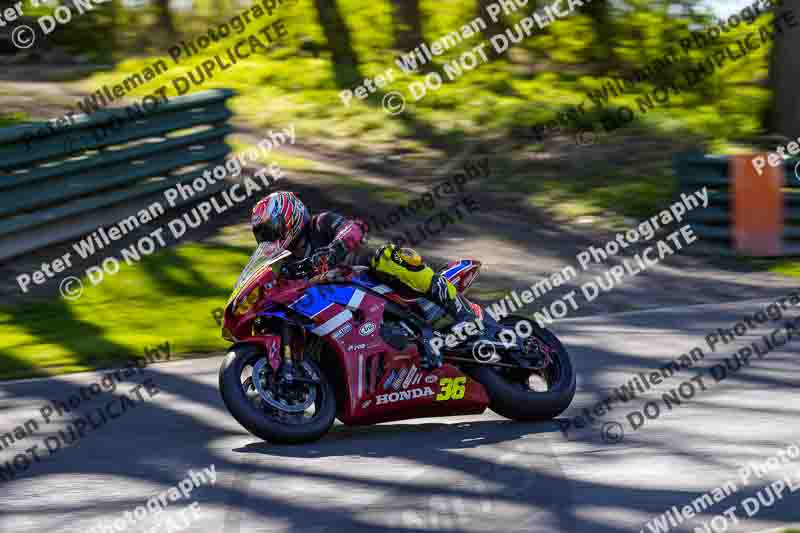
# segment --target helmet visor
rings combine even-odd
[[[279,224],[263,223],[253,228],[254,235],[258,243],[281,241],[285,236]]]

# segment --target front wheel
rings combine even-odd
[[[576,392],[576,376],[568,354],[565,348],[552,332],[533,323],[533,332],[527,341],[527,345],[535,348],[537,352],[544,352],[546,364],[536,369],[510,368],[498,368],[487,366],[473,367],[470,372],[487,390],[491,401],[490,408],[500,415],[510,419],[522,421],[540,421],[551,420],[568,408]],[[527,320],[523,317],[510,316],[502,320],[502,325],[510,329],[520,320]]]
[[[219,386],[225,405],[236,420],[251,433],[271,443],[297,444],[318,440],[329,430],[335,420],[336,410],[336,401],[333,388],[317,364],[310,358],[296,363],[298,379],[288,383],[281,381],[267,361],[266,355],[257,345],[241,344],[233,347],[224,359],[219,372]]]

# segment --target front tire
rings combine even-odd
[[[305,419],[301,419],[302,423],[287,423],[274,416],[276,410],[263,402],[252,384],[253,376],[243,381],[242,376],[247,367],[252,367],[267,355],[258,346],[247,344],[233,346],[226,356],[221,366],[219,374],[219,387],[225,405],[235,419],[252,434],[268,442],[279,444],[296,444],[316,441],[328,432],[334,422],[336,414],[336,401],[333,388],[323,372],[311,358],[305,360],[319,377],[319,383],[315,385],[317,389],[313,415]]]
[[[545,328],[540,328],[535,322],[532,326],[534,336],[552,349],[553,370],[543,380],[547,382],[548,390],[539,392],[527,388],[530,375],[526,377],[518,370],[508,370],[485,366],[476,367],[470,372],[486,389],[491,400],[490,408],[498,414],[510,419],[520,421],[543,421],[552,420],[569,407],[576,393],[576,376],[567,351],[554,334]],[[525,317],[508,317],[502,321],[503,325],[511,327]]]

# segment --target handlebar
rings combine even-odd
[[[287,277],[291,278],[302,277],[306,277],[313,272],[313,265],[310,258],[305,258],[299,261],[285,264],[281,266],[281,277]]]
[[[311,277],[325,273],[331,268],[326,264],[319,269],[315,269],[312,259],[308,257],[301,260],[288,264],[284,264],[281,268],[281,276],[287,276],[292,278],[303,277]]]

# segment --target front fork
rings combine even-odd
[[[291,337],[290,325],[286,322],[282,322],[280,334],[281,336],[281,343],[282,363],[278,370],[279,379],[286,383],[292,383],[294,376],[294,361],[292,356]]]
[[[280,328],[281,346],[281,364],[276,373],[279,384],[287,386],[307,384],[319,386],[320,378],[318,374],[305,358],[306,351],[313,348],[304,335],[301,327],[295,326],[299,330],[298,343],[293,350],[291,325],[283,321]],[[312,353],[308,360],[315,359]]]

